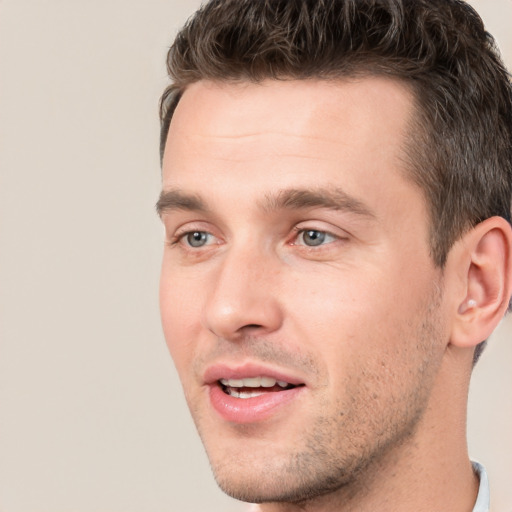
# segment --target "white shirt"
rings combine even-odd
[[[484,467],[477,462],[473,462],[473,468],[475,472],[479,477],[480,481],[479,490],[476,502],[472,512],[489,512],[490,504],[490,491],[488,478]]]

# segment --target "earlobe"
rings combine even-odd
[[[468,299],[462,303],[459,307],[458,312],[460,314],[464,314],[466,313],[477,306],[477,301],[474,299]]]
[[[500,216],[487,219],[465,234],[459,245],[458,264],[463,265],[463,289],[458,303],[450,341],[452,345],[462,348],[470,348],[487,339],[503,317],[508,307],[512,289],[512,230],[509,223]]]

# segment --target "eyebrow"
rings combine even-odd
[[[165,191],[161,192],[158,200],[155,206],[158,214],[160,216],[167,212],[175,210],[196,211],[205,213],[209,211],[209,210],[204,201],[198,195],[185,193],[177,189]]]
[[[339,188],[318,188],[314,189],[286,189],[273,194],[268,194],[265,199],[262,205],[265,210],[296,210],[312,208],[325,208],[340,211],[348,211],[364,217],[374,218],[375,214],[370,208],[361,201]]]
[[[286,189],[267,194],[260,205],[263,210],[269,212],[283,210],[301,210],[313,208],[324,208],[339,211],[347,211],[364,217],[375,218],[373,211],[361,201],[338,188],[317,188],[315,189]],[[177,188],[166,191],[162,191],[156,204],[156,210],[160,216],[167,212],[175,210],[195,211],[205,213],[210,211],[205,201],[198,195],[185,193]]]

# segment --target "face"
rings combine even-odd
[[[220,486],[231,495],[249,501],[297,501],[341,490],[412,443],[421,433],[421,422],[443,353],[442,280],[429,255],[427,212],[421,192],[408,180],[402,149],[412,109],[412,97],[403,85],[384,78],[367,78],[356,81],[267,81],[260,84],[230,84],[196,83],[185,92],[172,119],[163,164],[163,192],[158,204],[166,233],[160,289],[161,310],[165,337],[182,382],[186,398]]]

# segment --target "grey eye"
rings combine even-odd
[[[307,230],[303,232],[302,237],[304,244],[308,246],[316,246],[320,245],[324,243],[326,238],[326,233],[321,231],[315,230]]]
[[[189,246],[197,248],[203,246],[208,243],[209,233],[200,231],[194,231],[196,232],[191,232],[186,235],[186,240]]]

